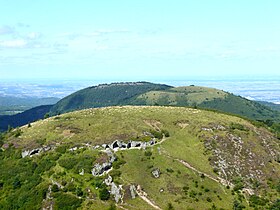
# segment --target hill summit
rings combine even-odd
[[[173,87],[168,85],[143,82],[127,82],[125,83],[120,83],[104,84],[83,89],[72,94],[64,98],[52,107],[51,111],[51,115],[55,115],[71,111],[89,108],[124,105],[134,105],[179,106],[183,106],[205,108],[238,115],[254,120],[260,120],[264,121],[268,119],[276,122],[280,122],[280,112],[279,112],[257,102],[251,101],[242,97],[220,90],[214,88],[202,87],[193,85],[180,87]]]
[[[0,209],[136,209],[140,210],[155,209],[279,209],[280,205],[279,195],[280,191],[280,147],[279,140],[265,128],[257,127],[244,119],[215,112],[183,107],[141,106],[117,106],[111,107],[88,109],[68,113],[35,122],[27,126],[12,130],[1,137],[0,163]]]

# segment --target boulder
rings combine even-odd
[[[29,155],[29,150],[26,150],[22,152],[22,158],[23,158]]]
[[[155,178],[159,178],[160,176],[160,171],[157,167],[157,169],[154,169],[152,172],[152,174]]]

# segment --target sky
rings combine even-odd
[[[280,0],[142,0],[72,0],[0,0],[0,80],[45,79],[132,80],[209,78],[228,77],[243,77],[247,78],[269,76],[280,76],[280,23]]]

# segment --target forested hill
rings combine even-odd
[[[121,105],[134,104],[134,99],[139,95],[152,90],[166,90],[172,87],[167,85],[161,84],[155,84],[147,82],[127,82],[125,83],[121,83],[103,84],[83,89],[72,94],[66,97],[61,100],[56,104],[55,104],[51,110],[51,114],[54,115],[61,113],[88,108],[99,107],[104,107],[108,106]]]
[[[254,120],[262,120],[260,121],[271,120],[276,122],[280,122],[280,112],[273,110],[269,107],[261,104],[257,102],[251,101],[242,97],[234,95],[224,91],[212,88],[194,86],[176,87],[160,84],[156,84],[145,82],[130,82],[126,83],[116,83],[99,85],[80,90],[64,98],[52,107],[51,111],[51,115],[55,115],[81,109],[99,107],[122,105],[135,105],[184,106],[211,109],[219,111],[239,115]]]
[[[0,131],[4,131],[8,129],[9,126],[14,127],[22,126],[29,123],[33,122],[39,119],[43,119],[46,113],[48,113],[53,105],[44,105],[36,107],[33,108],[18,114],[14,115],[4,115],[0,116]]]

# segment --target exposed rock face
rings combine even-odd
[[[214,132],[208,130],[202,129],[201,133],[208,132],[206,136],[201,135],[201,138],[204,138],[204,144],[206,151],[211,151],[212,156],[210,162],[210,163],[216,170],[220,178],[232,182],[238,177],[242,177],[242,180],[244,188],[249,194],[253,194],[253,190],[257,191],[252,184],[254,182],[264,183],[265,177],[270,177],[277,179],[273,173],[268,174],[268,171],[272,171],[275,169],[267,170],[264,168],[271,167],[269,162],[273,161],[277,161],[277,157],[279,154],[279,145],[277,145],[273,139],[274,138],[271,134],[264,130],[251,128],[254,132],[252,133],[242,130],[233,131],[222,126],[216,126],[214,127],[210,127]],[[254,141],[249,141],[248,135],[254,135]],[[215,130],[219,130],[223,132],[222,135],[215,132]],[[264,153],[260,153],[259,150],[264,150]]]
[[[50,150],[54,147],[50,146],[44,146],[42,147],[30,150],[26,150],[22,152],[22,158],[26,157],[27,156],[33,157],[31,156],[36,155],[37,155],[41,153],[41,152],[45,152]]]
[[[102,148],[107,151],[108,150],[113,150],[113,151],[129,149],[136,148],[146,149],[146,147],[152,146],[156,144],[157,143],[157,139],[152,136],[151,137],[150,141],[146,142],[138,141],[133,141],[131,140],[127,142],[129,143],[122,142],[124,141],[116,140],[110,144],[105,144],[92,146],[89,144],[83,144],[87,147],[92,149],[96,149],[98,150]],[[22,158],[23,158],[27,156],[33,157],[31,156],[39,154],[42,152],[45,152],[55,148],[54,146],[41,146],[43,147],[33,149],[31,150],[26,150],[22,151]],[[83,146],[79,147],[74,147],[69,149],[69,151],[73,152],[79,149],[81,149],[85,147]]]
[[[160,171],[157,167],[157,169],[154,169],[152,172],[152,174],[155,178],[159,178],[160,176]]]
[[[103,173],[109,170],[110,168],[111,170],[112,164],[111,162],[106,162],[102,164],[100,164],[98,163],[94,165],[93,169],[92,170],[92,175],[94,176],[98,176],[103,175]]]
[[[96,163],[93,168],[92,171],[92,175],[95,176],[99,176],[106,172],[112,168],[112,164],[116,159],[115,155],[113,153],[110,149],[108,149],[104,151],[107,153],[107,154],[109,158],[109,161],[101,164],[100,163]]]

